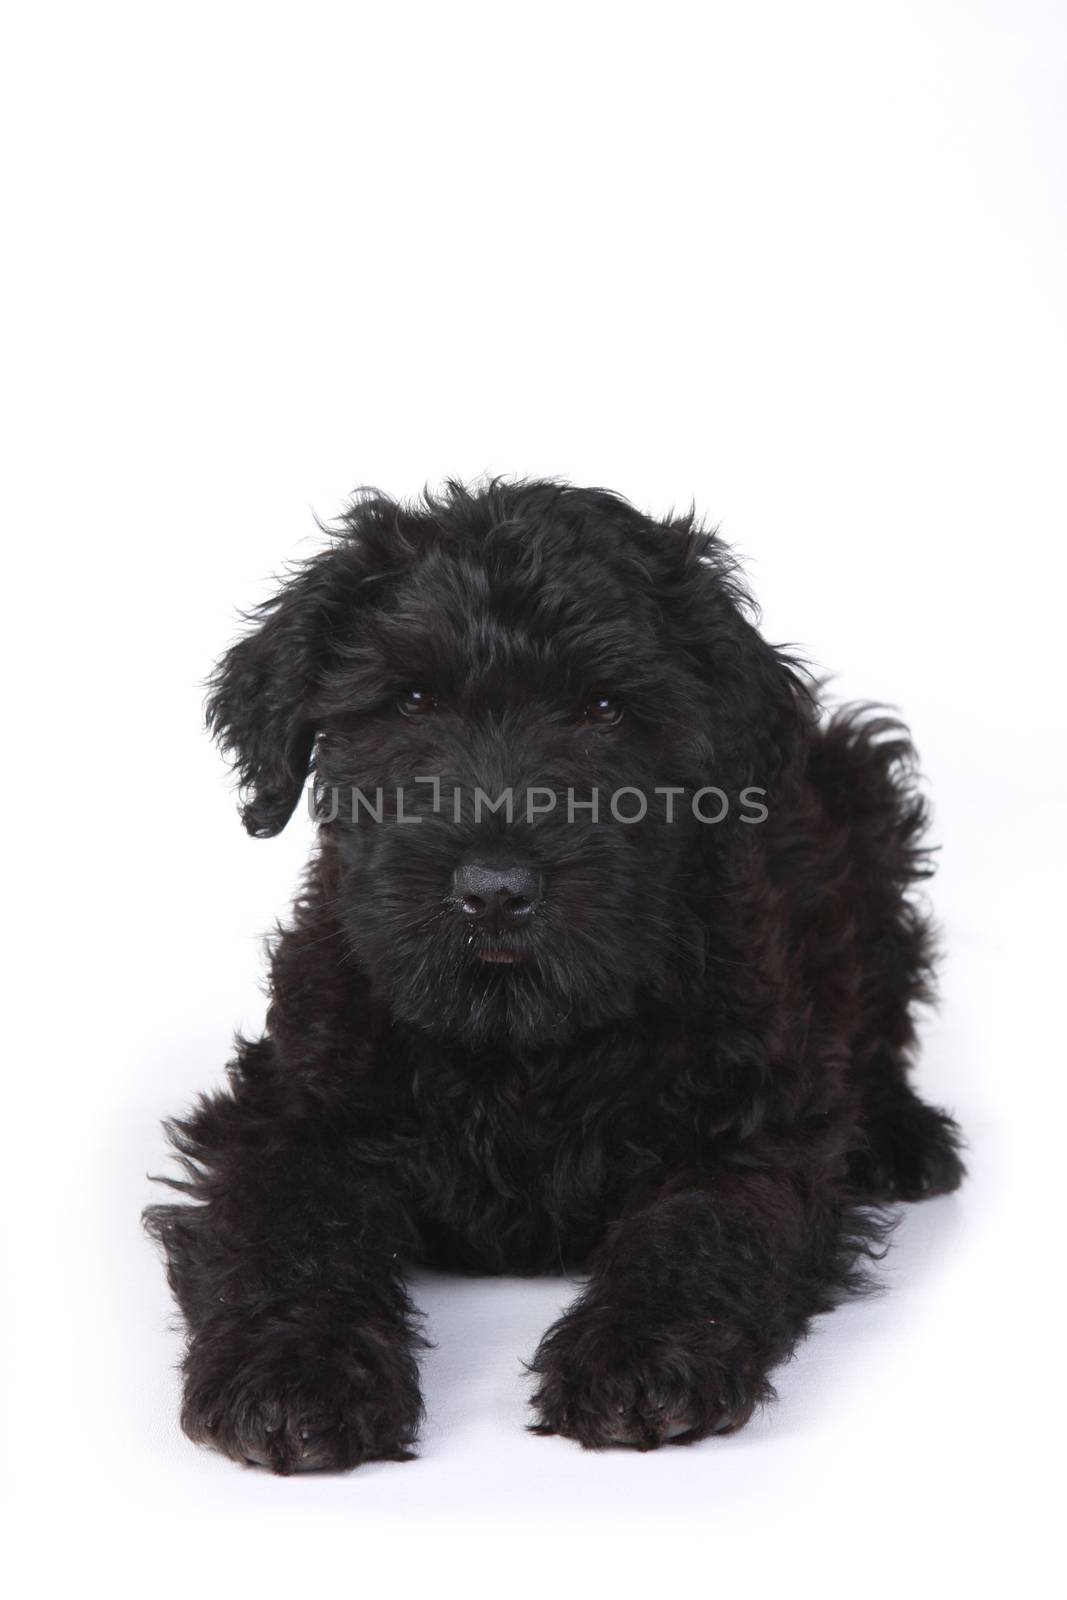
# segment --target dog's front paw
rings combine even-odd
[[[193,1441],[215,1448],[240,1463],[264,1467],[280,1475],[309,1471],[345,1471],[369,1460],[409,1460],[422,1412],[416,1365],[409,1346],[391,1335],[361,1331],[341,1348],[325,1353],[280,1341],[276,1347],[261,1337],[253,1343],[231,1338],[193,1344],[186,1361],[182,1428]]]
[[[713,1320],[673,1321],[649,1313],[620,1310],[585,1302],[564,1316],[546,1334],[530,1367],[541,1380],[532,1402],[540,1420],[530,1426],[535,1433],[567,1435],[588,1449],[621,1445],[649,1451],[665,1443],[688,1444],[712,1434],[733,1433],[748,1420],[757,1404],[772,1394],[768,1381],[731,1332]]]

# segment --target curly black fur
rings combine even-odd
[[[613,494],[547,482],[495,482],[474,493],[457,484],[408,508],[370,491],[358,496],[325,550],[296,571],[222,660],[212,681],[208,721],[241,774],[246,828],[267,837],[285,826],[312,771],[320,794],[386,791],[382,821],[345,812],[325,824],[291,923],[274,944],[267,1036],[240,1042],[227,1087],[169,1126],[188,1202],[154,1206],[147,1215],[188,1327],[183,1425],[191,1437],[281,1473],[409,1455],[419,1426],[418,1320],[403,1282],[406,1261],[476,1273],[586,1271],[589,1284],[534,1355],[536,1428],[590,1445],[683,1443],[742,1426],[814,1316],[863,1284],[862,1262],[885,1240],[888,1203],[951,1191],[963,1176],[955,1124],[917,1098],[907,1081],[916,1003],[930,996],[931,935],[908,891],[929,870],[911,748],[903,727],[859,707],[824,716],[800,668],[762,640],[729,552],[688,515],[656,523]],[[495,931],[472,920],[452,882],[457,866],[523,862],[543,887],[521,924]],[[561,803],[628,787],[650,797],[648,816],[633,825]],[[714,783],[732,807],[718,826],[696,820],[689,800]],[[470,796],[514,790],[519,815],[474,814]],[[528,820],[519,801],[535,786],[561,798],[555,810]],[[737,799],[759,789],[768,813],[756,826]]]

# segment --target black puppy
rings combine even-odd
[[[257,613],[252,630],[223,657],[212,682],[208,721],[241,774],[246,828],[264,838],[283,828],[313,771],[320,840],[290,926],[275,942],[267,1036],[239,1044],[228,1086],[169,1127],[192,1202],[149,1211],[189,1331],[182,1424],[192,1438],[281,1473],[407,1456],[419,1426],[418,1320],[403,1283],[405,1261],[477,1273],[587,1271],[589,1283],[534,1355],[536,1427],[589,1445],[682,1443],[737,1429],[772,1391],[768,1378],[818,1313],[863,1282],[862,1262],[885,1237],[884,1203],[951,1191],[962,1177],[956,1126],[907,1085],[914,1005],[930,993],[930,931],[907,891],[927,870],[910,744],[900,725],[854,710],[822,718],[806,680],[745,618],[749,605],[728,551],[687,516],[656,523],[613,494],[547,482],[495,482],[474,493],[457,484],[409,509],[375,493],[358,497],[331,540]]]

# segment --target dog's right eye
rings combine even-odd
[[[605,696],[595,698],[584,710],[584,720],[588,723],[603,727],[616,727],[623,718],[623,708],[618,702]]]
[[[416,688],[410,688],[399,696],[396,703],[397,708],[404,716],[415,717],[426,715],[436,709],[436,701],[433,695],[424,689]]]

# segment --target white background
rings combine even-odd
[[[3,1428],[24,1594],[95,1582],[107,1595],[624,1593],[815,1594],[1051,1593],[1061,1451],[1060,1163],[1063,1158],[1062,604],[1065,406],[1064,11],[1044,4],[183,4],[25,5],[9,15],[0,90],[6,156],[5,651],[9,908]],[[594,1454],[527,1434],[521,1363],[570,1291],[566,1284],[419,1280],[436,1348],[425,1365],[429,1414],[420,1461],[333,1478],[275,1481],[194,1449],[176,1431],[178,1344],[159,1267],[137,1224],[163,1153],[158,1120],[219,1079],[233,1028],[261,1021],[261,937],[284,910],[310,837],[303,819],[272,844],[244,837],[221,764],[200,731],[200,680],[273,569],[315,544],[313,511],[328,519],[357,482],[396,492],[492,469],[613,486],[655,512],[693,500],[746,555],[772,639],[798,641],[853,694],[896,702],[913,724],[934,799],[943,866],[932,893],[947,945],[943,1009],[925,1024],[920,1086],[963,1119],[974,1174],[961,1194],[909,1212],[883,1274],[890,1292],[827,1318],[780,1378],[781,1402],[735,1439],[650,1455]]]

